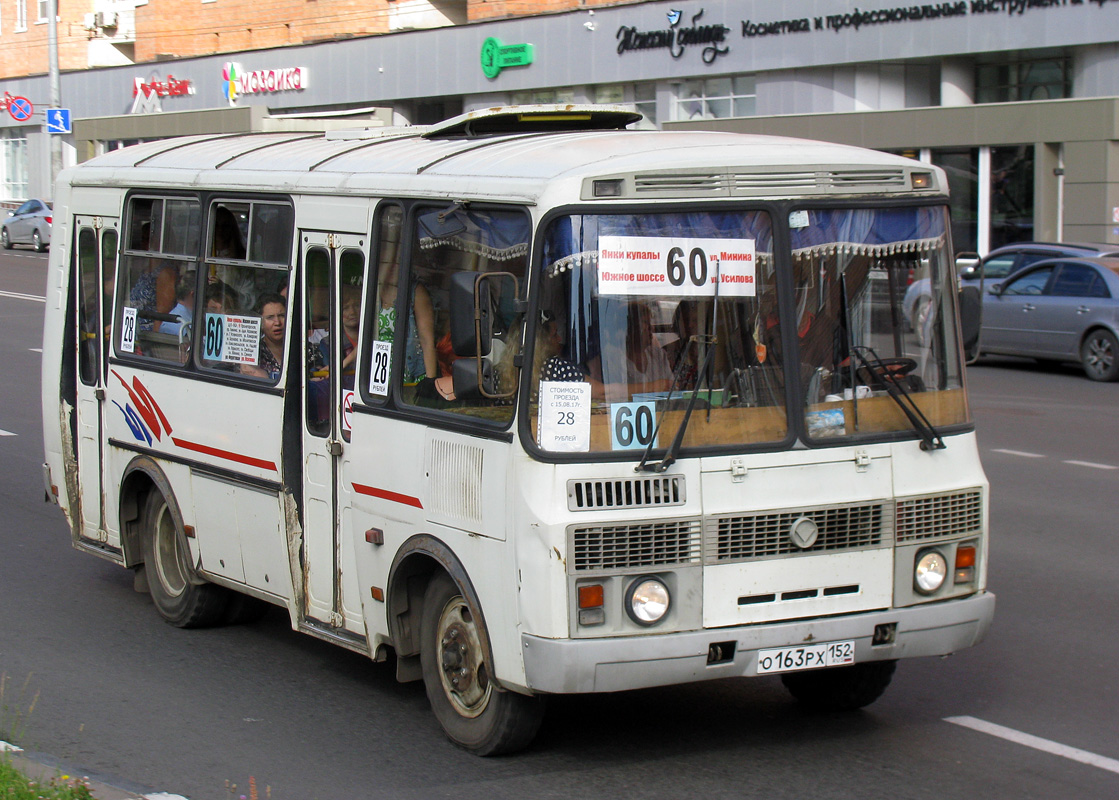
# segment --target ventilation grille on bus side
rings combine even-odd
[[[706,523],[705,538],[705,562],[710,563],[761,558],[800,553],[816,554],[827,551],[871,548],[889,544],[893,523],[890,505],[874,504],[814,509],[800,509],[760,514],[709,518]],[[818,525],[819,533],[814,545],[804,549],[799,548],[791,542],[789,534],[791,526],[799,517],[807,517]]]
[[[897,501],[897,542],[910,542],[980,532],[982,524],[982,497],[979,489],[966,492],[906,499]]]
[[[697,519],[626,523],[614,525],[574,526],[569,529],[575,571],[627,569],[699,562],[701,550],[701,525]]]
[[[669,197],[720,196],[777,196],[795,194],[813,194],[822,195],[860,190],[904,190],[908,188],[905,171],[899,168],[863,169],[851,168],[789,171],[724,173],[647,173],[634,175],[634,188],[637,195]]]
[[[675,476],[640,477],[617,479],[607,479],[569,480],[567,484],[568,507],[571,511],[627,508],[675,506],[684,504],[686,499],[684,476]]]
[[[470,444],[435,439],[431,441],[427,469],[430,478],[428,498],[429,512],[479,525],[482,521],[482,494],[483,450]]]

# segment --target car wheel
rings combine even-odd
[[[1097,329],[1089,332],[1081,347],[1081,360],[1084,371],[1090,379],[1098,381],[1113,381],[1119,378],[1119,341],[1110,331],[1103,329]]]
[[[163,495],[156,489],[149,494],[145,504],[142,535],[146,573],[153,603],[160,616],[171,625],[183,628],[206,627],[226,622],[231,592],[226,589],[195,578],[189,562],[190,557],[184,530]]]
[[[32,237],[32,242],[35,252],[44,252],[46,248],[43,243],[39,230],[34,230]]]
[[[503,690],[493,681],[485,627],[454,581],[445,573],[440,573],[431,580],[425,593],[420,626],[420,657],[424,684],[430,704],[447,737],[456,745],[481,756],[496,755],[522,749],[533,739],[542,720],[544,700]]]
[[[12,249],[12,243],[8,229],[5,227],[0,230],[0,244],[5,249]]]
[[[870,704],[879,698],[891,682],[896,666],[896,660],[872,662],[800,672],[785,673],[781,677],[786,689],[801,703],[820,711],[852,711]]]

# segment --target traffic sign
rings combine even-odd
[[[67,108],[51,108],[47,110],[47,127],[48,133],[55,134],[67,134],[71,133],[71,110]]]
[[[29,120],[35,111],[32,104],[26,97],[15,96],[9,98],[8,105],[8,110],[13,119],[23,122]]]

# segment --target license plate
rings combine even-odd
[[[768,674],[852,664],[855,663],[854,652],[854,641],[841,641],[819,644],[763,650],[758,651],[757,674]]]

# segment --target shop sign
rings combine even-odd
[[[137,114],[162,112],[162,98],[192,95],[196,92],[190,80],[180,80],[169,74],[165,80],[161,80],[158,75],[153,73],[146,82],[141,78],[135,78],[133,92],[134,101],[130,113]]]
[[[505,45],[492,36],[484,41],[481,51],[481,65],[483,73],[486,77],[492,79],[497,77],[503,69],[512,67],[527,66],[533,62],[534,56],[533,44],[528,43]]]
[[[838,13],[790,19],[743,20],[741,27],[742,38],[751,38],[820,31],[836,32],[870,30],[882,26],[903,23],[929,23],[949,19],[957,19],[985,15],[1004,15],[1011,19],[1018,19],[1028,13],[1076,13],[1077,9],[1101,8],[1110,0],[945,0],[938,2],[864,10],[841,7]]]
[[[223,67],[222,77],[223,81],[223,91],[230,105],[235,105],[238,97],[244,94],[273,93],[289,91],[301,91],[308,87],[308,69],[304,67],[294,67],[247,71],[238,62],[227,62]]]
[[[724,42],[731,29],[720,23],[708,25],[698,24],[705,11],[701,8],[691,19],[690,25],[681,25],[683,12],[671,9],[667,14],[668,27],[664,29],[643,31],[631,26],[621,26],[616,33],[618,55],[623,55],[628,52],[638,50],[667,49],[673,59],[680,59],[690,47],[701,46],[702,61],[706,64],[712,64],[718,57],[729,53],[729,48]]]

